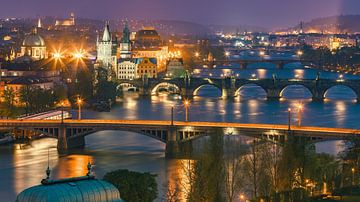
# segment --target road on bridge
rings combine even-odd
[[[151,126],[160,127],[171,126],[171,121],[157,120],[109,120],[87,119],[81,120],[64,120],[64,125],[72,127],[97,127],[116,126],[135,126],[133,127]],[[220,122],[192,122],[174,121],[174,126],[181,127],[215,128],[230,128],[242,130],[246,129],[253,130],[259,129],[260,130],[275,130],[288,131],[288,125],[274,124],[264,124],[242,123]],[[298,132],[318,133],[332,135],[360,135],[360,129],[334,128],[325,127],[307,126],[291,126],[291,131]],[[0,128],[13,127],[57,127],[61,124],[61,120],[12,120],[9,119],[5,120],[0,120]]]

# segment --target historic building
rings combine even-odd
[[[71,13],[70,16],[70,18],[62,20],[56,20],[55,22],[55,26],[75,26],[75,17],[74,13]]]
[[[135,59],[135,62],[137,66],[136,74],[136,78],[140,78],[144,77],[151,78],[157,78],[157,72],[158,74],[157,66],[157,62],[156,58],[151,58],[145,57],[143,58],[139,58]]]
[[[120,79],[127,79],[131,80],[135,78],[136,78],[137,67],[136,63],[130,60],[125,60],[119,63],[118,64],[118,74],[117,78]]]
[[[105,68],[116,73],[117,59],[117,49],[118,43],[116,37],[113,38],[110,31],[109,24],[110,23],[106,22],[102,38],[101,39],[97,38],[97,62],[98,66]]]
[[[33,28],[30,34],[26,36],[22,43],[20,56],[27,56],[31,57],[32,60],[39,60],[47,58],[47,55],[45,42],[43,38],[37,33],[37,28]]]
[[[170,59],[167,64],[167,73],[166,71],[167,76],[174,77],[172,76],[178,77],[176,76],[181,76],[185,71],[182,59],[174,58],[172,59]]]
[[[128,27],[128,24],[127,21],[123,30],[122,36],[120,44],[120,58],[124,59],[128,59],[131,58],[131,44],[130,35],[130,31]]]
[[[143,29],[138,31],[136,34],[135,40],[132,51],[132,57],[135,58],[156,58],[157,70],[157,72],[162,72],[166,70],[166,62],[168,55],[169,51],[168,50],[168,46],[163,46],[161,40],[161,39],[158,33],[154,28],[150,27],[144,27]]]

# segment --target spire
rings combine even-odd
[[[109,23],[110,22],[106,21],[103,35],[102,40],[103,41],[111,41],[111,36],[110,32]]]
[[[128,22],[126,19],[124,29],[123,28],[122,40],[120,40],[124,43],[129,43],[130,41],[130,32],[128,26]]]
[[[41,18],[38,19],[37,28],[42,28],[42,25]]]

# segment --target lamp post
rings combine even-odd
[[[355,185],[354,180],[355,169],[354,166],[351,170],[352,174],[352,185]]]
[[[291,108],[288,108],[288,131],[292,130],[291,129]]]
[[[173,127],[174,123],[174,106],[172,106],[171,109],[171,124]]]
[[[185,111],[186,109],[185,114],[185,120],[187,123],[189,119],[188,116],[190,114],[188,114],[190,103],[190,101],[188,100],[186,100],[184,101]]]
[[[64,108],[63,110],[64,106],[64,102],[61,102],[61,122],[63,125],[64,121]]]
[[[82,100],[80,97],[77,99],[78,109],[78,120],[81,120],[81,108]]]

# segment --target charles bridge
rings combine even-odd
[[[303,86],[311,92],[313,100],[318,101],[324,100],[329,89],[339,85],[346,86],[352,90],[356,94],[357,100],[360,100],[360,79],[356,79],[352,80],[339,78],[340,79],[323,79],[318,76],[314,79],[299,79],[295,78],[291,79],[279,79],[274,76],[273,78],[269,79],[250,78],[248,79],[232,77],[210,78],[205,78],[185,76],[184,78],[164,78],[160,79],[146,78],[131,80],[119,80],[118,82],[119,86],[125,84],[133,86],[139,90],[139,95],[148,96],[156,93],[161,86],[171,86],[175,88],[175,92],[186,98],[190,98],[195,95],[200,88],[206,85],[210,85],[215,87],[221,91],[221,98],[232,98],[237,96],[242,87],[249,85],[255,85],[261,87],[266,93],[268,99],[277,99],[281,98],[283,92],[286,87],[294,85],[299,85]]]

